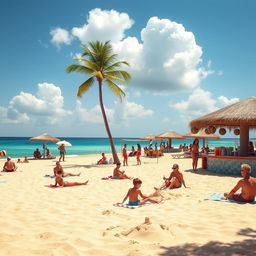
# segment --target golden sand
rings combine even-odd
[[[23,163],[18,164],[20,172],[12,173],[2,173],[0,179],[7,183],[0,183],[0,255],[28,256],[33,255],[57,256],[96,255],[125,255],[129,256],[148,255],[256,255],[256,205],[247,204],[243,205],[223,202],[206,201],[205,198],[213,193],[221,193],[231,190],[239,178],[214,175],[201,170],[196,173],[191,173],[191,159],[172,159],[168,153],[158,161],[142,157],[142,165],[137,167],[135,158],[129,158],[129,166],[121,169],[126,171],[128,175],[142,179],[143,183],[141,189],[144,194],[149,194],[153,192],[153,187],[161,184],[163,175],[169,176],[172,163],[178,163],[183,174],[188,188],[182,188],[174,190],[163,191],[164,203],[157,205],[151,205],[136,209],[129,209],[114,207],[114,203],[121,202],[128,190],[132,185],[131,180],[102,181],[102,177],[112,175],[113,165],[95,167],[90,165],[97,160],[98,156],[82,156],[69,158],[62,164],[66,172],[81,173],[81,177],[67,177],[66,181],[85,181],[89,178],[89,184],[85,186],[52,189],[44,186],[53,183],[54,179],[44,178],[44,174],[52,174],[52,170],[55,165],[55,160],[34,160],[27,164]],[[1,167],[5,161],[1,160]]]

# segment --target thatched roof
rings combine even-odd
[[[242,125],[247,125],[251,128],[256,128],[256,97],[252,97],[225,107],[216,111],[194,120],[189,123],[190,127],[203,128],[212,125],[216,127],[226,127],[233,128],[238,127]]]
[[[57,142],[61,140],[45,133],[40,135],[29,139],[31,141],[50,141]]]
[[[196,134],[190,133],[183,136],[186,138],[191,138],[206,139],[220,139],[220,137],[218,135],[214,134],[206,134],[203,128],[202,130],[201,130],[197,133]]]
[[[156,136],[157,138],[168,139],[184,139],[184,138],[183,136],[179,134],[174,131],[168,131],[164,132]]]
[[[139,139],[142,140],[148,141],[151,140],[162,140],[158,138],[156,138],[156,136],[152,134],[149,134]]]

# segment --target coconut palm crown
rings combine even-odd
[[[95,42],[89,42],[88,46],[82,45],[81,47],[83,52],[82,53],[81,58],[77,58],[74,60],[79,61],[80,64],[69,65],[66,70],[69,73],[76,72],[91,76],[87,80],[80,85],[77,94],[78,97],[80,97],[91,88],[93,84],[97,81],[99,92],[99,100],[104,122],[105,126],[109,139],[114,160],[115,163],[120,163],[116,152],[111,133],[109,127],[103,103],[102,86],[104,82],[113,93],[122,100],[123,97],[125,97],[125,92],[115,83],[120,82],[125,83],[130,82],[131,76],[128,72],[123,70],[119,70],[118,68],[124,65],[129,66],[128,62],[124,61],[116,61],[118,55],[113,53],[112,47],[109,41],[104,43],[97,41]]]

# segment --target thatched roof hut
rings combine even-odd
[[[234,128],[240,128],[240,156],[248,156],[249,134],[249,129],[256,128],[256,97],[250,97],[250,98],[233,104],[211,113],[204,116],[196,119],[190,122],[189,127],[198,129],[205,128],[212,126],[216,128],[221,127],[227,127],[231,129]]]
[[[248,127],[252,128],[256,128],[256,97],[252,97],[247,99],[233,104],[225,107],[216,111],[194,120],[189,123],[190,127],[197,127],[198,129],[206,127],[213,124],[216,128],[221,127],[236,128],[242,125],[250,126]]]

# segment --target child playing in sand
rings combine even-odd
[[[141,191],[139,189],[141,186],[142,182],[140,179],[136,178],[133,181],[133,183],[134,187],[129,189],[127,194],[124,199],[122,203],[124,203],[129,197],[129,201],[128,205],[132,206],[136,206],[145,204],[147,202],[155,203],[159,203],[159,202],[143,195]],[[142,199],[141,202],[138,198],[139,195]]]
[[[54,176],[56,176],[56,173],[59,171],[63,172],[62,173],[62,177],[75,176],[80,176],[81,173],[77,174],[68,173],[64,172],[64,171],[59,161],[56,162],[56,167],[54,169]]]
[[[255,200],[256,192],[256,178],[254,178],[250,176],[251,170],[251,166],[247,164],[242,164],[241,167],[241,174],[243,178],[244,179],[239,180],[239,181],[235,187],[228,193],[224,193],[224,195],[226,199],[230,199],[241,202],[252,202]],[[240,194],[235,194],[241,187],[241,191],[242,190]]]
[[[117,163],[116,166],[116,167],[113,172],[113,177],[111,178],[116,179],[131,179],[133,178],[129,177],[125,174],[123,173],[126,171],[120,171],[121,163]]]
[[[55,186],[59,185],[61,187],[69,186],[80,185],[85,185],[89,182],[87,181],[82,183],[78,182],[67,182],[63,180],[62,175],[63,174],[61,170],[58,170],[56,174],[55,182]]]
[[[174,163],[172,168],[173,170],[170,175],[169,178],[163,177],[164,181],[164,182],[160,188],[157,188],[155,187],[156,190],[160,190],[168,188],[170,189],[179,188],[183,185],[186,188],[185,182],[183,178],[183,176],[181,172],[179,172],[179,165]]]

